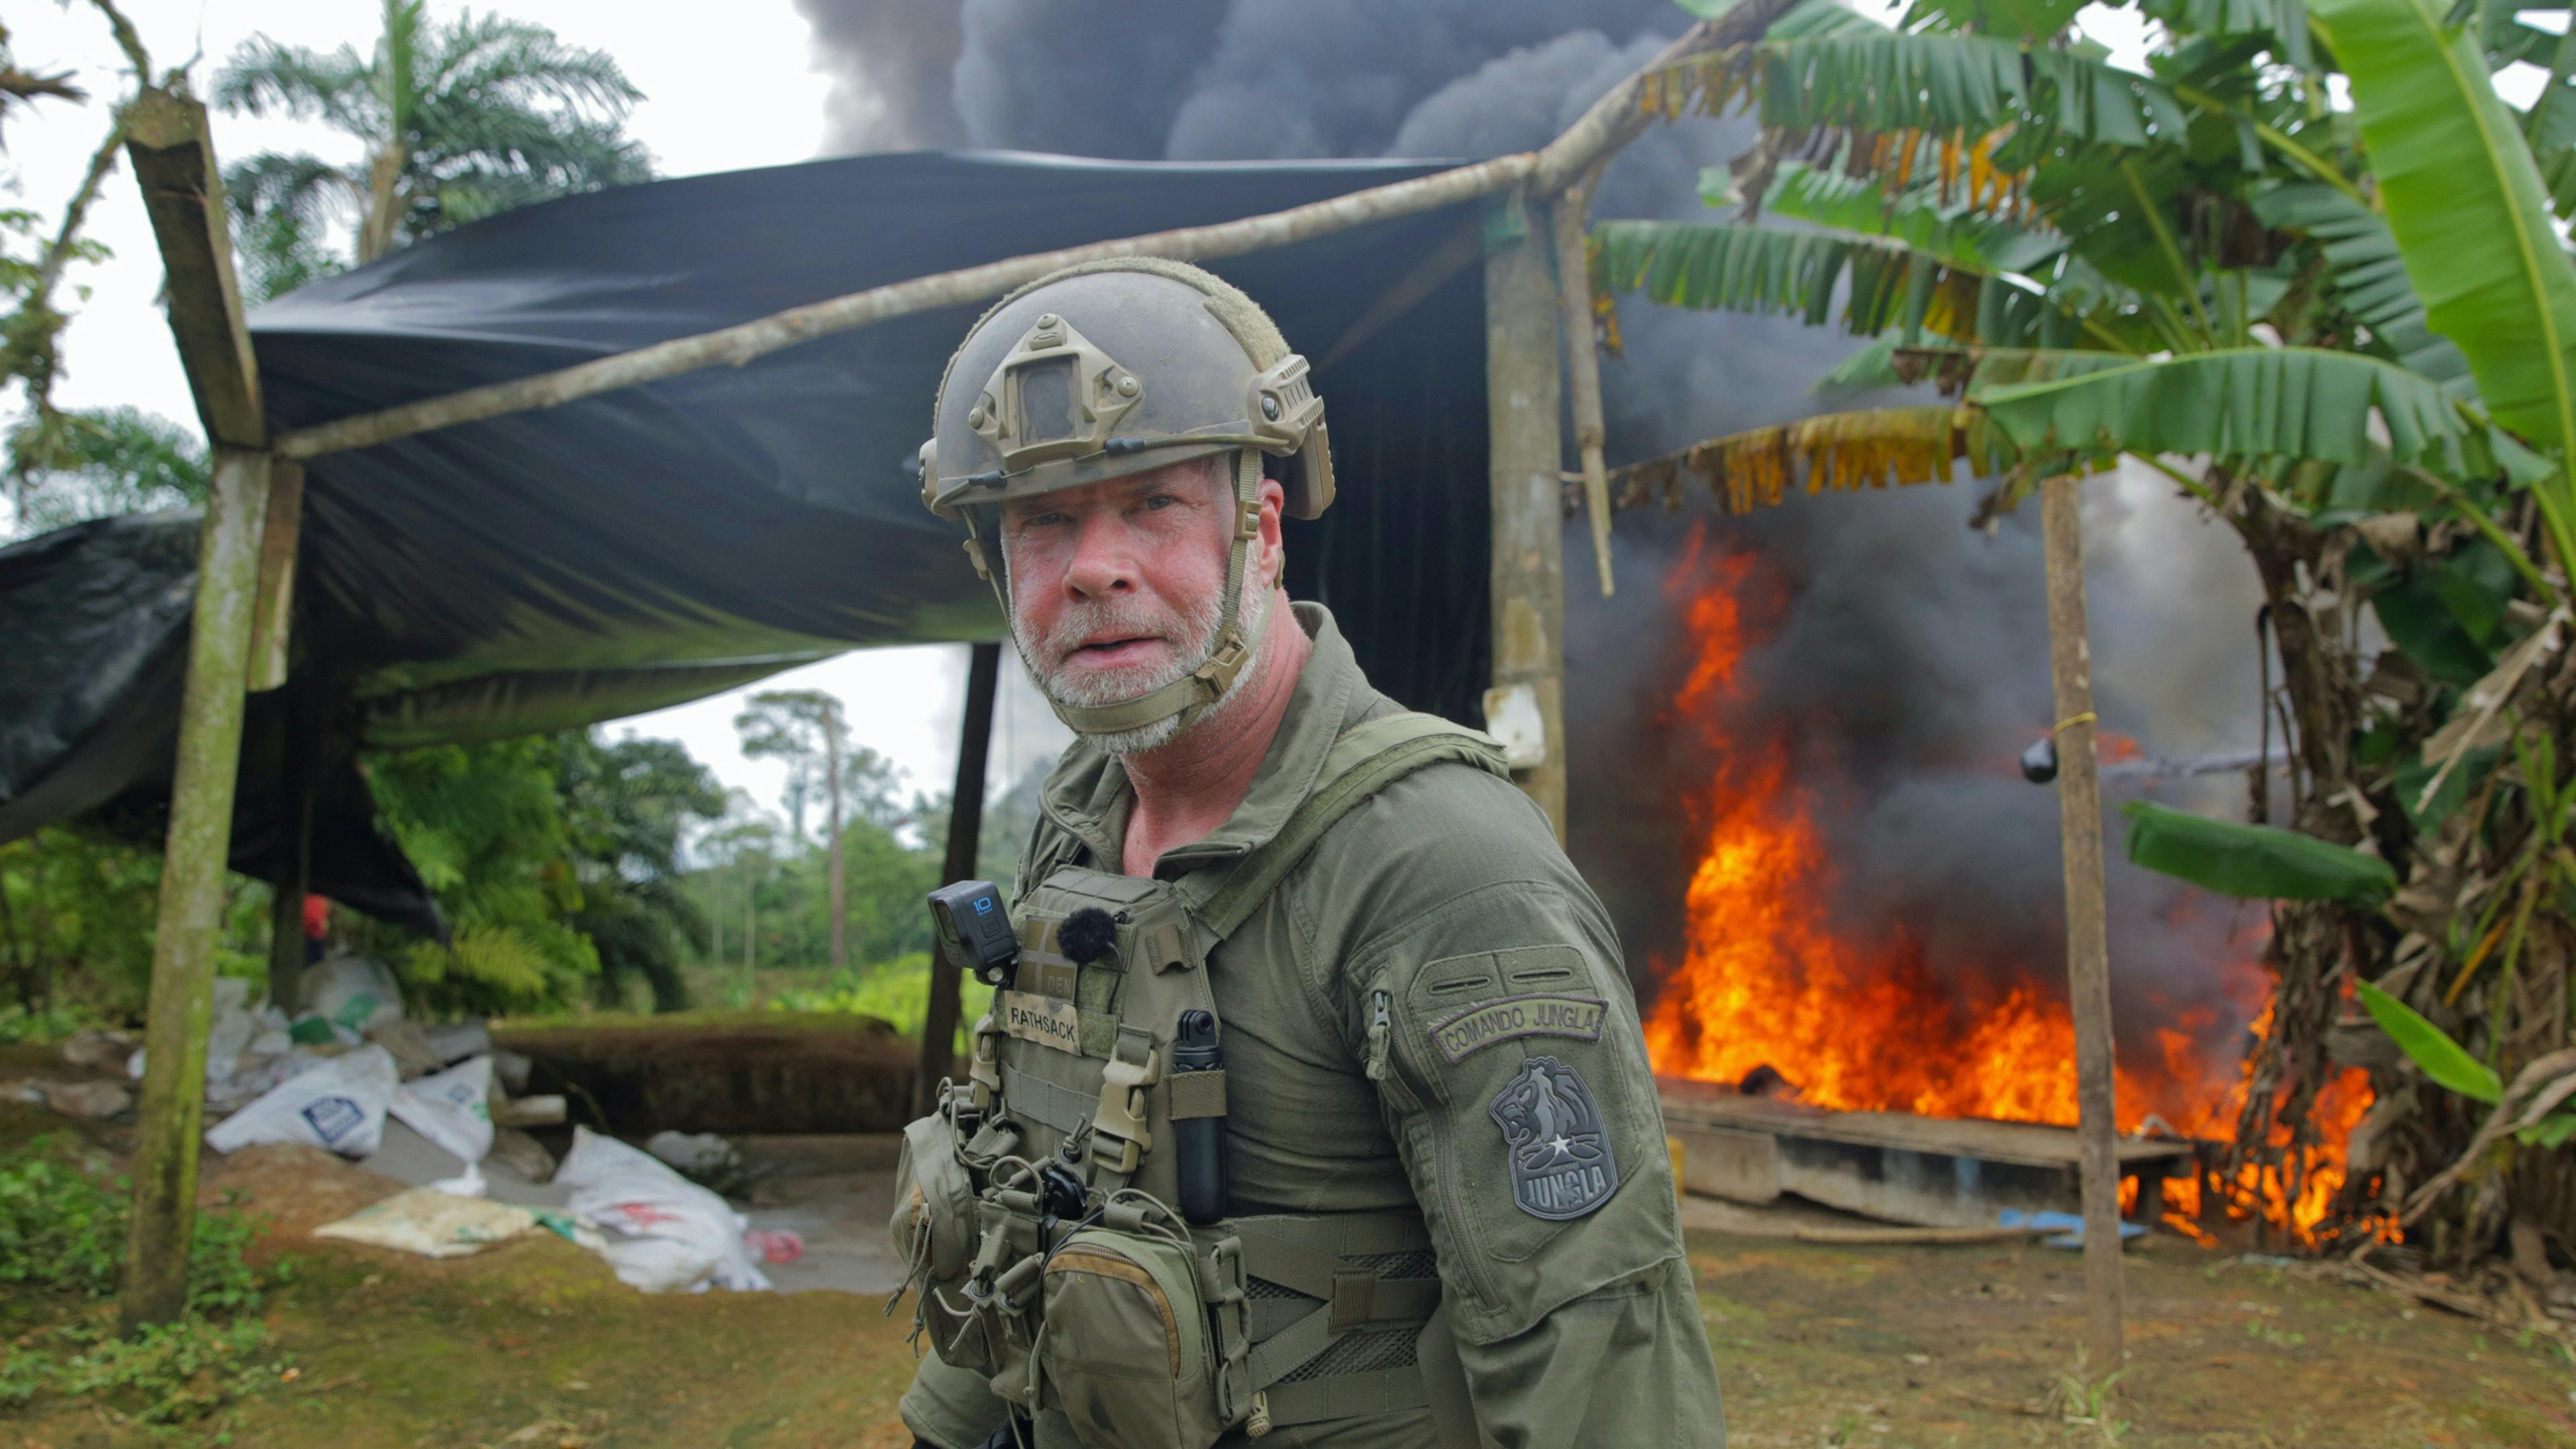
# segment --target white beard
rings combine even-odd
[[[1088,604],[1064,616],[1050,636],[1034,641],[1013,593],[1012,626],[1019,655],[1035,686],[1061,713],[1065,707],[1094,708],[1131,702],[1182,680],[1207,663],[1216,650],[1222,609],[1215,597],[1187,615],[1141,611],[1119,600]],[[1087,635],[1104,628],[1162,635],[1177,640],[1178,654],[1162,664],[1141,664],[1069,675],[1061,666],[1048,671],[1037,661],[1060,658]],[[1245,663],[1223,693],[1189,725],[1193,730],[1220,721],[1240,695],[1240,686],[1256,672],[1272,589],[1247,572],[1235,613],[1247,648]],[[1084,735],[1110,753],[1122,757],[1159,749],[1182,733],[1182,711],[1131,729]]]

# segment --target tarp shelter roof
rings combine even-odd
[[[316,788],[315,890],[395,920],[434,922],[419,883],[378,829],[353,751],[472,741],[587,724],[703,697],[854,646],[998,638],[999,611],[958,550],[959,532],[920,508],[915,458],[944,361],[979,306],[894,319],[729,367],[313,459],[306,486],[290,685],[252,698],[232,853],[235,868],[272,878],[286,857],[285,780],[305,771]],[[1116,163],[1014,154],[917,153],[858,157],[652,183],[555,201],[461,228],[268,304],[250,316],[271,429],[284,430],[586,361],[839,294],[1024,253],[1266,212],[1438,169],[1417,163]],[[1374,679],[1406,703],[1472,720],[1487,670],[1484,322],[1479,268],[1464,266],[1389,326],[1382,303],[1410,271],[1484,222],[1472,204],[1398,219],[1213,264],[1272,310],[1292,344],[1315,360],[1344,492],[1330,515],[1290,532],[1291,590],[1332,604]],[[0,841],[94,809],[140,838],[157,837],[175,736],[194,559],[195,518],[166,514],[77,525],[0,552]]]

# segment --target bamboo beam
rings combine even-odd
[[[218,446],[205,510],[147,1005],[146,1058],[133,1163],[133,1196],[118,1317],[125,1332],[176,1319],[185,1308],[216,941],[219,934],[245,701],[243,690],[270,464],[267,453]]]
[[[896,283],[790,309],[735,326],[652,345],[592,362],[296,430],[277,439],[278,452],[295,459],[368,446],[456,424],[547,407],[720,364],[739,366],[774,351],[905,315],[986,300],[1075,263],[1120,255],[1205,260],[1267,249],[1350,228],[1471,200],[1518,183],[1537,166],[1537,153],[1521,153],[1236,221],[1103,241],[1012,258]]]
[[[2113,1040],[2107,950],[2101,822],[2077,477],[2061,474],[2042,483],[2046,599],[2059,766],[2058,773],[2071,1009],[2075,1025],[2080,1165],[2088,1326],[2088,1378],[2099,1384],[2123,1368],[2123,1304]]]
[[[148,85],[120,112],[127,148],[165,266],[168,317],[205,432],[214,443],[254,449],[267,437],[258,379],[232,261],[223,189],[203,105],[185,96]]]
[[[305,470],[301,463],[281,460],[272,465],[271,485],[261,538],[247,688],[252,693],[281,687],[288,679],[291,628]]]
[[[1566,381],[1579,455],[1598,585],[1602,597],[1614,596],[1610,533],[1611,506],[1604,459],[1605,433],[1598,352],[1594,340],[1594,311],[1586,255],[1586,219],[1591,190],[1598,177],[1597,170],[1560,195],[1550,207],[1554,228],[1562,330],[1567,362]]]
[[[1558,295],[1550,267],[1551,243],[1544,216],[1517,195],[1496,216],[1499,234],[1485,264],[1486,289],[1490,518],[1489,592],[1492,621],[1492,688],[1488,695],[1488,717],[1499,713],[1515,691],[1530,691],[1542,726],[1543,759],[1517,773],[1521,786],[1545,811],[1563,842],[1567,767],[1562,714],[1563,595]]]
[[[971,645],[942,883],[951,884],[974,877],[980,849],[989,750],[998,684],[1001,644],[992,642]],[[961,972],[935,960],[922,1038],[920,1067],[914,1097],[916,1114],[934,1110],[939,1085],[950,1078],[954,1064],[954,1039],[961,1012]]]

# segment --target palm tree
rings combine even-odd
[[[2147,816],[2131,837],[2132,858],[2224,890],[2274,899],[2273,994],[2236,1137],[2240,1166],[2295,1177],[2349,981],[2371,983],[2422,1020],[2374,1014],[2454,1040],[2488,1075],[2374,1068],[2371,1128],[2356,1135],[2336,1220],[2367,1232],[2391,1216],[2456,1259],[2535,1228],[2568,1232],[2576,1165],[2519,1127],[2566,1089],[2570,960],[2576,953],[2575,669],[2567,578],[2576,558],[2576,270],[2556,230],[2576,213],[2576,42],[2513,9],[2399,0],[2141,0],[2166,32],[2148,71],[2127,71],[2073,33],[2066,0],[1922,0],[1894,27],[1812,0],[1757,43],[1686,61],[1649,86],[1650,106],[1758,113],[1760,142],[1702,192],[1742,211],[1716,225],[1604,220],[1590,237],[1596,296],[1641,291],[1664,305],[1797,315],[1869,339],[1839,380],[1936,383],[1944,402],[1836,413],[1718,439],[1622,471],[1631,497],[1702,479],[1733,512],[1807,491],[1984,476],[2000,479],[1983,513],[2010,507],[2041,477],[2132,461],[2163,474],[2239,534],[2258,573],[2283,678],[2266,707],[2291,732],[2291,830]],[[2549,73],[2528,109],[2500,100],[2489,75],[2524,60]],[[2364,649],[2364,608],[2394,647]]]
[[[226,168],[225,181],[255,274],[271,263],[287,275],[254,277],[255,289],[274,294],[264,281],[302,281],[319,262],[314,243],[339,207],[355,212],[359,264],[435,231],[545,198],[649,179],[649,154],[622,131],[625,118],[641,95],[606,53],[564,46],[548,28],[467,10],[443,26],[427,17],[425,0],[383,0],[383,33],[369,56],[347,46],[326,54],[256,36],[242,45],[215,80],[214,101],[229,111],[320,121],[364,144],[363,160],[338,168],[308,154],[258,153]]]

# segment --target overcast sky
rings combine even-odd
[[[653,152],[658,172],[673,176],[792,162],[813,157],[823,132],[829,79],[811,68],[808,27],[789,0],[734,0],[715,8],[577,0],[506,0],[479,7],[551,27],[567,43],[609,51],[647,98],[632,114],[628,129]],[[69,406],[135,405],[195,426],[193,409],[163,315],[155,303],[162,272],[132,178],[120,167],[94,209],[87,235],[113,249],[114,259],[72,274],[92,291],[66,332],[58,401]],[[11,118],[0,167],[14,193],[6,203],[57,216],[107,125],[107,103],[130,86],[121,56],[91,4],[11,6],[10,37],[19,66],[41,74],[69,68],[94,99],[85,107],[49,102]],[[964,677],[963,645],[861,651],[773,678],[760,688],[821,688],[847,700],[859,739],[895,760],[914,789],[945,791],[953,777]],[[317,49],[373,46],[380,7],[364,0],[122,0],[157,70],[203,55],[194,72],[203,91],[217,66],[254,32]],[[731,723],[741,696],[729,695],[612,724],[607,729],[679,738],[723,779],[776,809],[784,767],[742,758]],[[991,771],[998,786],[1059,748],[1067,736],[1007,659]],[[356,158],[357,144],[317,125],[218,114],[215,144],[227,159],[262,150],[304,150],[337,162]],[[433,0],[433,15],[451,19],[460,7]]]

